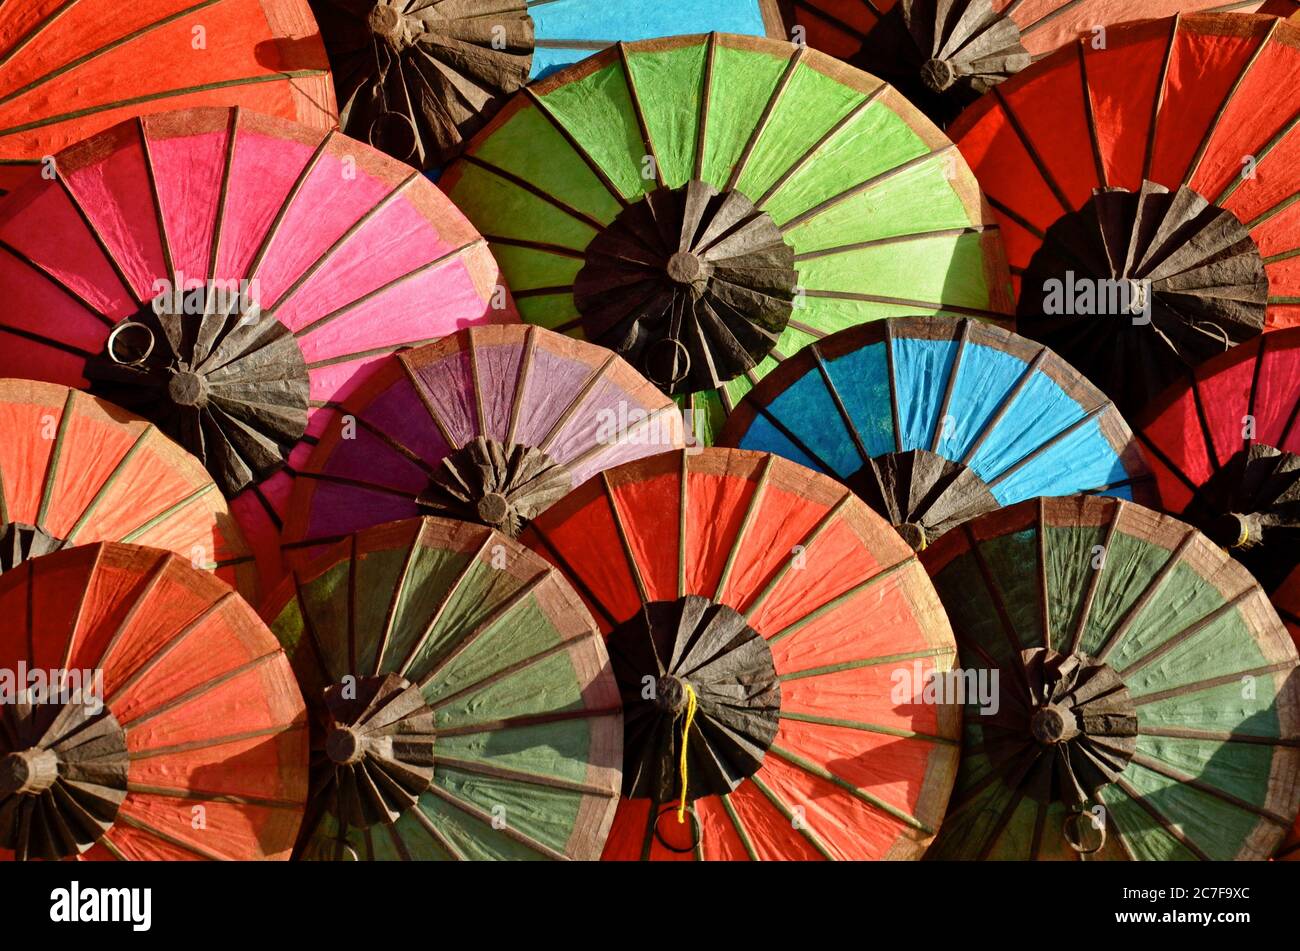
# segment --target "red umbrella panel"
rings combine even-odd
[[[44,159],[81,140],[139,114],[201,106],[241,106],[324,130],[336,126],[338,114],[325,49],[307,0],[133,0],[128,5],[111,0],[28,0],[5,4],[0,14],[0,190],[19,185]]]
[[[95,397],[57,384],[0,379],[0,560],[0,572],[12,570],[25,560],[69,546],[104,541],[138,543],[175,552],[197,567],[209,568],[251,600],[257,598],[258,586],[252,556],[219,491],[199,462],[147,422]]]
[[[526,523],[573,488],[608,467],[683,446],[682,416],[672,401],[612,351],[531,325],[468,328],[437,343],[399,354],[342,404],[340,414],[329,423],[309,460],[299,470],[281,534],[287,564],[304,565],[318,547],[365,527],[420,514],[432,514],[484,523],[514,538]]]
[[[666,453],[605,471],[533,521],[520,539],[557,565],[586,601],[604,632],[624,703],[623,791],[604,859],[899,859],[919,857],[943,815],[957,765],[958,709],[949,694],[926,692],[953,664],[955,643],[932,586],[908,545],[879,517],[836,481],[774,456],[737,450]]]
[[[788,24],[804,33],[800,39],[888,81],[938,122],[947,122],[981,94],[1082,34],[1101,37],[1099,30],[1124,21],[1213,11],[1267,12],[1268,3],[1215,0],[781,0]]]
[[[1019,295],[1017,330],[1054,348],[1133,416],[1188,367],[1268,329],[1300,324],[1300,127],[1293,119],[1300,110],[1300,27],[1271,16],[1214,14],[1169,18],[1111,27],[1103,49],[1084,39],[1060,50],[997,87],[965,112],[949,131],[978,178],[1000,221]]]
[[[1162,508],[1194,524],[1244,563],[1266,590],[1273,590],[1300,562],[1300,328],[1263,335],[1203,364],[1160,396],[1134,426],[1150,464]]]
[[[117,860],[288,859],[300,823],[307,794],[307,714],[284,651],[250,606],[224,583],[172,553],[130,545],[97,542],[32,559],[0,577],[0,669],[16,674],[7,687],[20,701],[0,704],[0,860],[45,859]]]
[[[0,320],[0,374],[38,378],[89,389],[149,419],[202,460],[227,496],[267,575],[277,575],[275,538],[295,459],[301,465],[324,424],[321,411],[360,385],[386,354],[472,324],[517,320],[492,257],[475,231],[435,186],[417,172],[334,130],[328,133],[234,109],[198,109],[128,121],[59,154],[55,180],[34,179],[0,203],[0,290],[9,305]]]

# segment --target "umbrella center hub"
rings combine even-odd
[[[495,527],[499,526],[506,521],[510,513],[510,505],[508,499],[503,494],[496,492],[487,492],[479,500],[476,508],[481,521],[488,525]]]
[[[540,449],[520,444],[504,444],[488,437],[479,437],[444,459],[440,467],[416,501],[421,509],[432,514],[485,524],[511,537],[516,537],[526,524],[573,488],[572,475],[568,468]]]
[[[667,262],[666,269],[670,278],[677,284],[690,285],[703,280],[707,277],[707,266],[700,256],[688,251],[681,251],[673,254]]]
[[[336,726],[327,734],[325,747],[327,755],[331,761],[337,764],[352,764],[358,762],[363,756],[363,743],[362,739],[355,730],[347,726]]]
[[[1300,454],[1290,453],[1260,442],[1255,442],[1237,452],[1205,482],[1203,489],[1186,511],[1184,517],[1193,522],[1215,543],[1228,550],[1251,571],[1266,589],[1276,587],[1297,565],[1297,541],[1300,537],[1300,518],[1296,513],[1296,500],[1300,498]]]
[[[59,763],[57,755],[51,750],[34,748],[7,754],[0,762],[0,793],[22,795],[39,795],[52,787],[59,778]]]
[[[931,91],[937,93],[942,93],[952,87],[957,78],[956,70],[950,63],[945,60],[933,57],[922,65],[920,73],[923,84]]]
[[[167,392],[169,397],[174,404],[181,407],[198,408],[206,405],[208,397],[208,383],[203,375],[187,369],[182,369],[174,372],[168,384]]]
[[[376,36],[385,41],[395,50],[402,51],[413,44],[415,30],[410,19],[397,8],[382,0],[369,12],[368,21],[371,32]]]
[[[729,793],[761,767],[765,753],[776,736],[781,701],[780,686],[768,642],[750,627],[743,616],[730,607],[693,594],[673,601],[654,601],[612,631],[608,643],[614,671],[625,704],[624,795],[667,802],[681,795],[682,779],[679,766],[691,696],[696,701],[686,745],[688,766],[687,799]]]
[[[573,295],[585,338],[614,350],[669,395],[715,389],[757,366],[777,344],[791,317],[798,278],[792,249],[771,217],[738,190],[719,191],[703,181],[691,181],[679,188],[659,187],[625,209],[587,245],[584,264],[575,281]]]
[[[1066,706],[1058,704],[1051,704],[1036,709],[1031,717],[1030,726],[1031,733],[1037,742],[1044,745],[1058,744],[1073,738],[1078,732],[1073,710]]]
[[[101,701],[87,696],[88,685],[65,681],[50,684],[41,697],[31,697],[30,715],[20,717],[13,712],[19,705],[0,704],[0,734],[17,748],[0,758],[0,847],[15,852],[18,859],[56,860],[76,855],[91,847],[113,824],[126,794],[129,765],[126,732]]]
[[[315,761],[312,787],[327,810],[349,825],[364,828],[395,821],[433,784],[437,719],[417,686],[396,674],[345,679],[323,690],[323,706],[316,708],[317,724],[323,727],[323,739],[318,732],[313,746],[326,754]]]
[[[952,527],[1000,507],[988,486],[971,468],[932,452],[918,449],[904,452],[886,453],[871,459],[845,481],[852,490],[878,513],[887,519],[914,550],[921,551]]]

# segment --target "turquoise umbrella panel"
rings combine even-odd
[[[809,346],[761,381],[732,416],[720,439],[722,445],[774,453],[839,478],[872,503],[884,503],[892,520],[922,524],[928,541],[964,517],[1033,497],[1093,493],[1143,501],[1150,493],[1150,473],[1128,427],[1108,399],[1047,348],[994,326],[968,319],[901,318],[851,328]],[[905,497],[872,498],[891,491]]]

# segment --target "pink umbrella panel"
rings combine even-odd
[[[606,349],[530,325],[471,327],[434,344],[399,354],[344,403],[296,479],[282,532],[286,564],[304,564],[321,545],[367,527],[421,513],[481,522],[513,537],[532,518],[572,489],[611,466],[684,446],[684,426],[677,406],[622,359]]]
[[[467,325],[519,320],[493,259],[477,232],[440,191],[416,171],[336,131],[317,130],[235,109],[204,108],[135,118],[58,154],[52,180],[36,174],[0,203],[0,293],[7,304],[0,316],[0,376],[21,376],[85,388],[145,416],[203,460],[228,497],[269,585],[279,576],[277,535],[294,472],[326,425],[322,412],[348,396],[397,348],[426,343]]]

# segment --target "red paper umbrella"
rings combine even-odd
[[[605,859],[840,859],[915,858],[934,835],[954,779],[960,723],[951,695],[925,693],[931,674],[951,669],[956,646],[933,589],[910,549],[884,522],[838,482],[778,457],[732,449],[664,454],[608,470],[535,519],[520,539],[557,564],[587,601],[604,632],[624,703],[624,792],[604,854]]]
[[[1018,331],[1052,347],[1133,415],[1189,366],[1269,328],[1300,323],[1300,147],[1300,83],[1300,28],[1275,17],[1219,14],[1165,19],[1111,27],[1102,49],[1085,38],[1038,62],[976,103],[948,130],[974,170],[999,217],[1019,290]]]
[[[66,387],[22,380],[0,380],[0,555],[0,572],[9,571],[25,560],[69,546],[104,541],[139,543],[174,551],[198,567],[208,567],[251,599],[257,598],[257,579],[250,552],[219,491],[197,461],[146,421],[133,416],[104,401]]]
[[[343,403],[296,480],[281,534],[288,562],[305,565],[304,555],[355,530],[419,514],[435,514],[487,524],[514,538],[527,521],[604,468],[683,446],[683,421],[673,402],[611,351],[539,328],[518,325],[467,329],[429,346],[400,354]]]
[[[1230,549],[1269,591],[1300,563],[1300,328],[1260,336],[1206,363],[1161,395],[1134,426],[1151,464],[1161,507],[1198,526],[1217,543]]]
[[[955,0],[782,0],[787,22],[804,31],[807,44],[837,56],[888,81],[939,122],[951,120],[960,109],[994,86],[1083,33],[1092,38],[1095,30],[1122,21],[1202,11],[1252,12],[1270,4],[1217,0]]]
[[[195,106],[236,105],[324,129],[337,125],[337,110],[324,47],[306,0],[132,0],[128,5],[112,0],[27,0],[5,4],[0,12],[0,189],[12,188],[29,174],[29,168],[73,143],[138,114]]]
[[[203,460],[228,498],[268,575],[275,576],[275,522],[291,481],[280,469],[297,445],[302,460],[324,420],[312,415],[362,382],[376,361],[400,347],[435,339],[463,325],[516,318],[490,254],[476,232],[434,185],[404,165],[336,132],[325,133],[235,109],[200,109],[147,117],[120,125],[59,154],[57,180],[34,179],[0,203],[0,290],[8,306],[0,317],[0,375],[32,377],[85,387],[149,419]]]
[[[307,792],[308,735],[305,709],[284,652],[250,606],[223,583],[171,553],[130,545],[99,542],[32,559],[0,577],[0,667],[11,679],[0,678],[0,688],[11,692],[0,706],[0,859],[287,859],[299,826]]]

